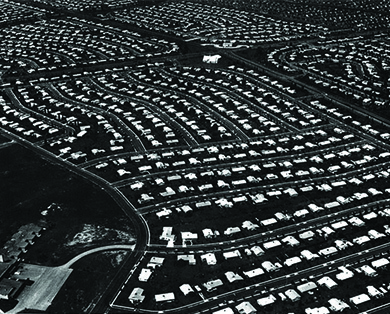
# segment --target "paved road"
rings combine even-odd
[[[67,268],[69,268],[75,263],[82,258],[88,255],[103,251],[122,250],[134,250],[135,246],[135,244],[131,245],[127,245],[124,244],[120,245],[112,245],[95,248],[84,252],[80,254],[73,258],[65,264],[60,267]]]

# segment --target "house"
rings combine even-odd
[[[294,212],[293,216],[298,218],[303,217],[304,217],[309,214],[309,211],[306,209],[300,209],[302,210],[298,210]]]
[[[244,221],[242,224],[242,228],[252,231],[250,230],[255,230],[260,227],[258,226],[260,225],[255,224],[250,221]]]
[[[134,304],[142,303],[145,298],[144,294],[143,296],[144,289],[137,287],[133,289],[133,290],[129,296],[129,298],[128,298],[131,303]]]
[[[224,208],[231,208],[233,207],[233,203],[224,198],[222,198],[215,201],[215,202],[219,207]]]
[[[318,251],[318,254],[322,256],[327,257],[331,256],[337,253],[339,251],[334,247],[327,247],[329,248],[320,249],[322,250]]]
[[[214,64],[218,63],[218,62],[221,57],[220,55],[207,55],[203,56],[203,62],[206,63],[210,63]]]
[[[335,312],[341,312],[346,309],[350,308],[350,306],[346,303],[336,298],[331,298],[333,299],[328,300],[328,302],[330,305],[330,309]]]
[[[351,217],[348,221],[351,225],[359,227],[361,227],[365,225],[365,222],[359,218],[357,217]]]
[[[355,270],[360,271],[358,270],[362,271],[366,276],[372,277],[374,277],[378,276],[378,274],[373,268],[368,265],[364,265],[359,268]]]
[[[271,295],[267,296],[269,297],[264,297],[257,300],[258,305],[262,307],[264,307],[268,305],[272,304],[276,301],[276,297],[271,294]]]
[[[249,278],[257,277],[258,276],[264,274],[264,270],[260,268],[258,268],[248,271],[244,271],[243,274]]]
[[[209,201],[204,201],[202,202],[197,202],[195,205],[195,207],[199,209],[202,208],[211,206],[213,204]]]
[[[305,310],[305,314],[330,314],[330,311],[324,306],[316,308],[306,308]]]
[[[223,255],[225,259],[225,260],[229,260],[228,259],[237,257],[241,258],[241,254],[239,250],[233,250],[235,251],[225,252],[224,251]]]
[[[162,267],[164,262],[165,258],[161,257],[154,257],[156,256],[152,257],[147,265],[147,267],[149,267],[155,269],[157,267]]]
[[[368,236],[372,239],[377,239],[382,238],[387,236],[383,233],[377,231],[373,229],[368,231]]]
[[[381,258],[377,260],[371,262],[371,264],[374,269],[378,269],[386,267],[390,262],[389,261],[389,260],[383,257],[384,258]]]
[[[318,285],[327,287],[328,289],[332,289],[336,287],[337,287],[337,283],[334,280],[327,276],[325,276],[318,280],[317,283]]]
[[[302,240],[312,240],[314,238],[315,234],[313,231],[309,230],[310,231],[306,231],[300,234],[299,233],[299,238]]]
[[[300,254],[301,257],[309,261],[320,257],[319,256],[318,254],[314,254],[308,250],[303,250]]]
[[[301,243],[294,237],[290,235],[288,236],[287,236],[281,240],[283,243],[287,244],[292,247],[297,246]]]
[[[186,255],[178,255],[177,258],[178,262],[180,260],[187,261],[189,265],[196,265],[196,260],[194,255],[192,254],[188,254]]]
[[[179,288],[185,296],[192,292],[194,292],[194,291],[190,285],[188,284],[184,284],[179,287]]]
[[[345,266],[341,266],[337,268],[342,271],[336,275],[336,279],[340,281],[343,281],[353,277],[354,275],[354,273],[346,268]]]
[[[376,298],[380,298],[384,296],[384,293],[380,291],[373,286],[367,286],[367,291],[369,296],[372,297]]]
[[[353,245],[350,241],[342,239],[343,240],[335,240],[335,245],[338,250],[344,250],[351,246],[353,246]]]
[[[228,227],[230,228],[226,228],[228,229],[224,231],[224,234],[229,236],[233,234],[235,234],[241,232],[241,229],[238,227]]]
[[[240,281],[243,280],[243,277],[231,271],[229,271],[225,273],[225,275],[227,279],[230,283],[232,283],[236,281]]]
[[[310,291],[317,289],[317,285],[313,282],[307,282],[297,286],[298,291],[302,293]]]
[[[155,295],[155,299],[156,303],[169,302],[171,302],[175,300],[175,296],[173,292],[168,293],[160,294]]]
[[[296,302],[300,300],[301,298],[299,294],[293,289],[289,289],[284,292],[284,293],[288,299],[289,299],[293,302]]]
[[[261,265],[267,272],[271,272],[279,270],[279,267],[275,264],[271,263],[273,262],[268,261],[264,261]]]
[[[214,312],[211,314],[234,314],[234,311],[229,307],[227,308],[225,308]]]
[[[270,218],[268,219],[267,219],[260,221],[260,224],[263,226],[267,226],[277,223],[277,220],[274,218]]]
[[[181,236],[184,243],[186,241],[190,241],[197,240],[198,238],[198,237],[197,233],[187,232],[181,232]]]
[[[163,227],[163,231],[159,238],[162,240],[170,242],[172,241],[173,243],[175,240],[175,235],[172,234],[173,228],[174,227]]]
[[[266,250],[275,248],[279,246],[281,246],[281,242],[278,240],[272,240],[274,241],[270,241],[263,244],[263,246]]]
[[[207,265],[216,265],[217,263],[217,261],[214,253],[207,253],[203,255],[201,255],[201,261],[203,261],[207,263]]]
[[[223,285],[223,282],[219,279],[215,279],[217,280],[212,280],[205,283],[202,285],[206,288],[207,292],[213,291],[217,289],[219,287]]]
[[[289,258],[283,263],[288,267],[290,267],[294,265],[298,264],[302,262],[301,258],[297,257],[297,256]]]
[[[365,293],[352,297],[349,299],[351,303],[357,306],[363,303],[367,302],[371,300],[369,296],[366,294]]]
[[[233,197],[232,201],[235,203],[240,203],[247,202],[248,200],[246,196],[244,195],[241,196]]]
[[[265,253],[264,250],[262,250],[259,246],[255,246],[251,248],[251,250],[256,256],[260,256],[264,254]]]
[[[169,217],[172,212],[170,209],[168,209],[164,208],[163,210],[156,213],[157,217],[160,218],[165,217]]]
[[[143,268],[142,270],[141,268],[140,276],[139,274],[138,280],[142,282],[147,282],[151,276],[153,272],[152,270],[147,268]]]
[[[246,301],[245,301],[237,305],[236,306],[236,310],[237,310],[239,314],[253,314],[257,313],[257,311],[250,302]]]
[[[367,236],[362,236],[357,238],[356,238],[351,241],[354,243],[360,245],[362,245],[370,241],[371,239]]]
[[[215,236],[214,235],[214,234],[212,230],[208,228],[202,230],[203,235],[206,239],[210,239]]]
[[[345,221],[338,221],[340,222],[336,222],[332,224],[331,223],[331,227],[335,230],[340,230],[338,229],[342,230],[346,228],[347,226],[348,228],[348,223]]]

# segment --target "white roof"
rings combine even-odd
[[[367,220],[371,220],[372,219],[377,218],[378,215],[374,212],[370,212],[370,213],[363,215],[363,218]]]
[[[306,308],[305,310],[305,314],[328,314],[331,312],[324,306],[316,308],[310,309],[312,308]]]
[[[235,251],[228,252],[224,252],[223,255],[225,258],[226,259],[237,257],[241,257],[241,255],[239,251],[240,250],[233,250]]]
[[[277,270],[277,268],[272,262],[268,261],[264,261],[261,265],[267,272],[269,272]]]
[[[364,243],[369,242],[371,240],[368,236],[364,235],[364,236],[359,237],[352,240],[352,242],[360,245]]]
[[[329,248],[325,248],[319,251],[318,250],[318,254],[325,256],[333,254],[338,252],[338,250],[334,247],[327,247]]]
[[[371,267],[368,265],[364,265],[360,268],[366,275],[371,276],[375,276],[377,274],[375,270]]]
[[[236,306],[237,311],[241,314],[248,314],[257,313],[257,311],[250,302],[246,301],[243,302]]]
[[[336,230],[339,229],[343,228],[348,226],[348,223],[345,221],[341,221],[331,224],[331,227]]]
[[[245,271],[243,272],[244,274],[245,275],[250,278],[258,276],[264,274],[264,270],[260,268],[257,268],[249,271]]]
[[[296,256],[294,257],[288,258],[284,263],[287,267],[288,265],[288,267],[299,263],[302,262],[301,258],[300,258]]]
[[[175,300],[175,296],[173,292],[169,292],[171,293],[167,293],[155,295],[155,298],[156,302],[172,301]]]
[[[331,299],[327,301],[331,306],[330,305],[330,309],[337,312],[342,311],[347,308],[350,308],[350,306],[344,302],[338,299],[334,298]]]
[[[295,211],[293,215],[296,217],[301,217],[306,215],[310,213],[309,212],[307,209],[303,209]]]
[[[293,246],[299,245],[300,243],[296,238],[290,235],[286,237],[281,240],[281,241],[290,245]]]
[[[326,286],[328,289],[332,289],[332,288],[337,286],[337,284],[334,280],[327,276],[325,276],[317,281],[318,285],[322,286]]]
[[[336,275],[336,279],[342,281],[353,277],[354,275],[354,273],[346,268],[345,266],[341,266],[337,269],[341,270],[341,272],[337,274]]]
[[[234,314],[234,311],[230,308],[226,308],[213,312],[213,314]]]
[[[266,249],[270,249],[281,245],[281,242],[278,240],[272,240],[274,241],[267,242],[263,244],[264,248]]]
[[[298,286],[297,287],[298,291],[302,293],[305,292],[312,290],[317,288],[317,285],[313,282],[307,282]]]
[[[179,287],[179,288],[183,293],[185,295],[189,294],[189,293],[194,291],[190,285],[188,284],[184,284]]]
[[[229,271],[225,273],[225,275],[227,279],[230,283],[240,280],[243,280],[243,277],[231,271]]]
[[[263,249],[262,249],[258,246],[253,246],[251,249],[252,252],[257,256],[263,255],[265,253]]]
[[[129,297],[129,300],[132,302],[142,302],[144,300],[145,296],[143,295],[144,289],[137,287],[133,289]]]
[[[366,223],[364,221],[357,217],[353,217],[349,219],[348,222],[355,226],[362,226]]]
[[[206,291],[211,291],[218,287],[223,285],[223,284],[222,280],[218,279],[214,280],[212,280],[205,283],[202,285],[208,290]]]
[[[274,218],[268,218],[270,219],[262,220],[260,223],[264,226],[266,226],[277,223],[277,220]]]
[[[215,265],[217,262],[216,258],[214,253],[207,253],[203,255],[201,255],[201,260],[205,260],[208,265]]]
[[[368,301],[370,301],[370,297],[366,294],[363,293],[363,294],[358,295],[354,297],[350,298],[350,302],[356,305],[358,305]]]
[[[212,230],[208,228],[204,229],[202,231],[205,238],[208,238],[214,236],[214,234]]]
[[[284,293],[290,300],[294,302],[299,300],[301,298],[299,294],[293,289],[289,289],[284,292]]]
[[[322,231],[329,235],[335,232],[334,231],[332,228],[331,228],[327,226],[323,226],[325,227],[321,228]]]
[[[138,281],[147,282],[150,277],[152,274],[152,270],[145,268],[144,267],[141,271],[141,272],[138,278],[140,280]]]
[[[181,236],[183,240],[194,240],[198,238],[198,235],[196,233],[188,232],[181,232]]]
[[[313,231],[309,230],[309,231],[304,232],[300,234],[299,233],[299,238],[302,239],[309,239],[315,236],[315,233]]]
[[[320,257],[316,254],[314,254],[308,250],[304,250],[302,251],[301,251],[300,255],[307,260],[311,260],[315,258],[316,258]]]
[[[384,294],[381,292],[373,286],[367,286],[367,289],[369,296],[374,297],[378,296],[382,296]]]
[[[384,266],[390,263],[389,260],[383,257],[384,258],[381,258],[372,262],[371,261],[371,265],[375,268],[379,268]]]
[[[257,303],[261,306],[265,306],[271,304],[275,302],[276,299],[272,294],[267,297],[261,298],[257,300]]]

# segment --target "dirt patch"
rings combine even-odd
[[[115,242],[126,243],[134,243],[134,238],[128,233],[124,231],[88,224],[84,224],[82,231],[74,235],[73,238],[66,243],[65,244],[66,247],[95,245],[94,244],[107,240]]]

